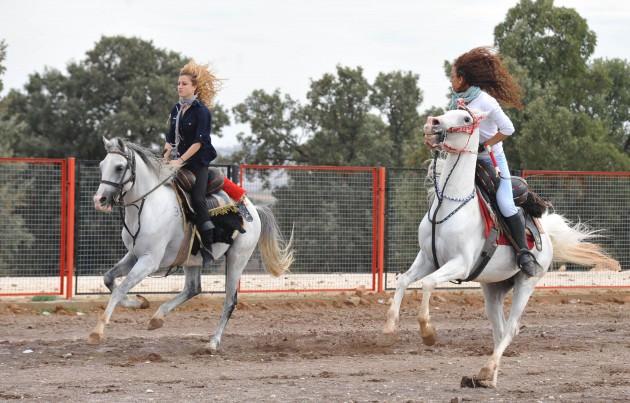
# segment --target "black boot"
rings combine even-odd
[[[212,245],[214,242],[214,234],[215,226],[211,221],[207,221],[199,226],[199,230],[201,237],[201,241],[200,250],[202,257],[203,261],[202,266],[205,269],[210,268],[211,263],[214,259],[212,253]]]
[[[518,246],[517,255],[517,263],[520,269],[527,275],[531,277],[540,275],[543,270],[536,260],[532,253],[528,250],[525,231],[525,220],[521,209],[518,213],[510,217],[505,217],[505,220],[508,225],[512,236]]]

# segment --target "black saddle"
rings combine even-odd
[[[540,234],[540,230],[534,219],[541,217],[544,212],[553,205],[534,192],[529,189],[527,181],[519,176],[511,176],[512,188],[515,205],[523,210],[525,218],[525,228],[530,232],[533,237],[538,250],[542,250],[542,244]],[[494,166],[489,162],[478,159],[475,174],[475,180],[477,188],[479,192],[485,201],[488,208],[492,211],[492,215],[497,226],[500,231],[506,234],[511,243],[515,245],[508,226],[504,221],[497,204],[496,195],[500,179],[497,175]]]
[[[206,202],[211,220],[215,226],[215,241],[231,244],[238,233],[246,233],[243,224],[243,215],[238,206],[222,189],[225,177],[219,169],[210,167],[208,171],[208,183],[206,195]],[[196,180],[195,175],[190,171],[184,168],[179,170],[173,184],[180,199],[186,219],[193,222],[196,215],[192,206],[190,193]],[[193,246],[193,255],[198,247],[198,240]]]

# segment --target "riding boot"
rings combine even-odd
[[[527,275],[531,277],[538,276],[544,269],[539,265],[534,256],[528,249],[527,244],[525,230],[525,221],[522,210],[519,210],[519,212],[511,217],[504,217],[513,238],[518,246],[517,255],[517,263],[520,269]]]
[[[203,261],[202,266],[205,269],[210,268],[211,263],[214,259],[212,253],[212,245],[214,242],[214,235],[215,227],[213,223],[209,220],[200,225],[198,228],[201,236],[201,241],[200,250],[202,257]]]

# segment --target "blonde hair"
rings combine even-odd
[[[198,100],[202,102],[209,108],[211,108],[214,98],[220,87],[220,81],[212,71],[210,70],[208,65],[203,65],[197,64],[194,60],[190,60],[180,71],[180,76],[185,75],[190,77],[193,84],[196,88],[195,94]]]

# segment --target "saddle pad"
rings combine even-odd
[[[479,202],[479,206],[480,210],[484,223],[484,238],[487,238],[489,234],[491,229],[495,226],[495,222],[492,214],[489,210],[485,202],[478,192],[477,197]],[[528,249],[532,250],[535,245],[534,238],[530,232],[526,230],[526,234]],[[511,245],[511,244],[507,237],[501,232],[497,241],[497,245]]]

